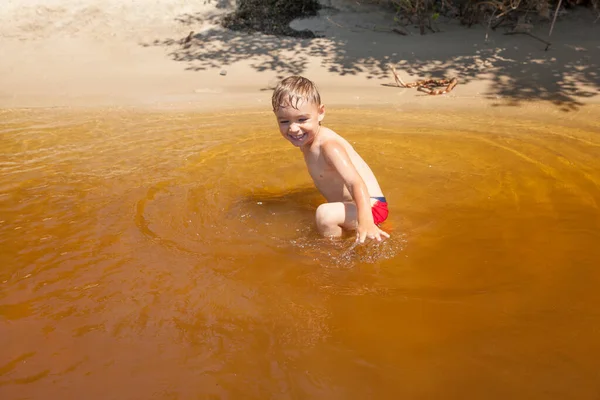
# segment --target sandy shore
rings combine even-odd
[[[467,29],[454,21],[442,20],[437,25],[443,33],[420,35],[414,27],[410,35],[402,36],[390,31],[393,24],[392,16],[379,9],[353,1],[329,0],[332,7],[324,9],[317,18],[292,22],[293,28],[311,28],[324,38],[305,40],[229,32],[215,23],[217,17],[232,8],[231,1],[147,0],[4,0],[0,5],[0,108],[40,107],[128,107],[191,108],[208,111],[217,109],[269,107],[270,86],[280,77],[291,74],[303,74],[318,82],[326,103],[351,106],[440,107],[459,107],[511,105],[540,101],[556,109],[572,110],[600,100],[600,25],[589,11],[579,10],[562,15],[550,39],[553,45],[546,51],[543,43],[524,35],[505,35],[502,29],[491,32],[486,41],[486,29],[480,25]],[[394,88],[388,63],[395,64],[406,81],[429,77],[457,76],[461,83],[452,93],[442,96],[429,96],[414,90]],[[549,22],[536,25],[534,33],[548,40]],[[188,48],[179,44],[191,31],[195,32]]]

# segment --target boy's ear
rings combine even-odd
[[[319,107],[319,112],[318,121],[320,122],[324,119],[325,115],[325,107],[322,103]]]

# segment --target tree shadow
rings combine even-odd
[[[249,65],[258,72],[270,71],[275,73],[278,79],[291,74],[303,74],[315,57],[321,60],[321,66],[331,73],[339,75],[364,75],[367,79],[380,80],[383,86],[395,86],[388,64],[394,64],[405,81],[428,78],[458,77],[460,85],[487,79],[492,83],[481,96],[499,101],[499,105],[515,106],[525,102],[539,100],[550,102],[566,112],[583,106],[583,100],[600,94],[600,57],[598,35],[600,26],[593,24],[593,15],[585,10],[575,16],[581,23],[581,32],[569,33],[568,29],[555,29],[552,46],[545,52],[545,46],[531,37],[521,35],[505,35],[500,31],[492,32],[487,42],[484,27],[466,28],[451,20],[441,23],[441,34],[401,36],[388,30],[372,27],[393,25],[393,16],[370,8],[361,13],[353,9],[351,13],[326,7],[317,18],[295,21],[291,25],[295,30],[309,29],[322,37],[307,39],[230,31],[217,26],[218,15],[185,15],[177,18],[182,23],[192,26],[196,23],[209,21],[213,25],[199,33],[192,34],[187,42],[181,39],[158,39],[141,46],[166,46],[173,60],[186,63],[186,70],[197,71],[222,68],[242,61],[250,61]],[[343,23],[335,21],[341,13]],[[547,26],[540,26],[540,30],[547,31]],[[573,27],[574,20],[565,22]]]
[[[562,44],[558,51],[544,51],[543,46],[538,46],[525,38],[520,41],[504,39],[501,46],[482,48],[470,54],[454,55],[433,60],[412,60],[399,62],[406,67],[404,71],[411,75],[439,77],[457,76],[463,84],[482,78],[490,79],[491,84],[487,91],[482,94],[485,98],[502,101],[501,105],[516,106],[524,102],[539,100],[550,102],[564,111],[575,110],[584,104],[581,100],[600,95],[600,53],[592,48]]]

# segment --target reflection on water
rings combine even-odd
[[[27,111],[0,111],[0,325],[3,349],[0,359],[0,398],[169,398],[315,398],[338,399],[393,398],[429,399],[498,398],[594,398],[600,390],[598,262],[600,255],[600,109],[579,120],[558,120],[553,115],[510,118],[498,114],[414,114],[375,110],[337,110],[328,116],[328,124],[347,136],[373,167],[390,203],[390,218],[383,226],[393,235],[389,241],[350,249],[352,236],[335,242],[319,238],[313,227],[313,212],[322,199],[312,186],[299,152],[279,137],[269,112],[203,115],[170,113]]]

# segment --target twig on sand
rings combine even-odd
[[[331,17],[327,16],[326,19],[334,25],[341,28],[343,28],[345,27],[341,25],[333,20]]]
[[[410,88],[417,87],[418,91],[424,92],[430,95],[439,95],[448,93],[453,90],[458,83],[458,79],[455,77],[451,79],[429,79],[421,80],[414,82],[410,83],[406,83],[401,79],[393,65],[389,64],[389,66],[394,76],[395,81],[398,87],[406,88]],[[435,87],[439,87],[441,86],[447,86],[443,89],[435,89]]]
[[[180,43],[184,48],[188,48],[191,44],[192,38],[193,40],[194,31],[190,31],[190,32],[186,38],[182,39]]]
[[[560,8],[562,1],[563,0],[559,0],[558,5],[557,3],[557,8],[556,8],[552,24],[551,25],[549,33],[549,37],[550,37],[553,31],[554,26],[558,15],[558,12]]]
[[[398,34],[405,36],[409,35],[407,34],[409,33],[404,30],[400,28],[396,27],[391,30],[391,31]]]
[[[505,35],[507,35],[522,34],[527,35],[544,43],[545,45],[546,43],[546,47],[544,51],[547,51],[551,45],[551,42],[549,42],[529,32],[519,31],[513,31],[511,32],[506,32]]]
[[[401,79],[396,71],[394,66],[390,64],[391,65],[389,65],[394,76],[395,81],[397,85],[397,86],[406,88],[407,86]]]
[[[439,95],[448,93],[453,90],[458,83],[457,78],[452,78],[450,81],[446,80],[434,80],[432,84],[428,84],[420,85],[417,88],[418,91],[424,92],[430,95]],[[431,86],[443,86],[448,85],[443,89],[435,89]]]
[[[497,9],[495,9],[493,13],[488,22],[487,29],[486,27],[485,41],[487,44],[489,37],[489,32],[491,28],[492,22],[495,16]]]

